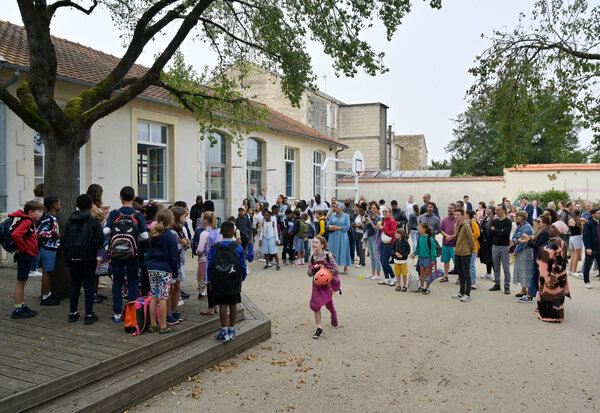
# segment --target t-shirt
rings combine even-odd
[[[492,223],[490,228],[494,226],[494,230],[489,229],[492,236],[492,241],[493,245],[498,246],[510,246],[510,235],[512,228],[512,221],[507,217],[502,220],[498,218],[494,219]]]
[[[442,231],[449,235],[454,235],[454,229],[456,222],[455,218],[453,217],[448,217],[450,216],[444,218],[441,222],[441,229],[440,233]],[[454,239],[453,239],[449,241],[444,236],[442,244],[445,246],[450,247],[454,246]]]

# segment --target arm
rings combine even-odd
[[[428,240],[428,244],[430,255],[432,262],[435,262],[437,258],[437,251],[435,239],[433,237],[429,237]]]
[[[276,243],[279,243],[280,239],[279,238],[279,230],[278,232],[276,227],[275,226],[274,231],[275,235]]]
[[[439,216],[435,221],[434,219],[433,231],[434,235],[439,235],[441,230]]]
[[[208,254],[206,269],[207,271],[207,282],[210,282],[211,274],[211,270],[210,270],[214,259],[215,253],[215,249],[213,245],[210,250]]]
[[[98,219],[95,219],[94,223],[93,221],[94,242],[97,250],[101,248],[103,246],[104,242],[104,236],[100,222]]]
[[[240,261],[242,273],[242,281],[246,280],[247,272],[246,260],[243,247],[240,244],[236,249],[236,253]]]
[[[340,227],[343,232],[347,232],[349,230],[350,226],[350,220],[348,214],[343,213],[342,217],[339,224]]]
[[[510,238],[510,233],[512,229],[512,225],[510,221],[510,219],[507,224],[506,223],[504,227],[502,230],[502,235],[503,235]]]
[[[138,213],[136,217],[138,221],[138,226],[140,233],[140,239],[144,240],[148,239],[148,231],[143,214],[139,213]]]
[[[586,223],[583,228],[582,238],[585,249],[591,249],[592,247],[592,237],[591,224]],[[592,220],[591,220],[587,222],[592,222]]]
[[[200,257],[204,255],[208,241],[209,235],[209,230],[205,230],[201,232],[199,237],[198,246],[196,250],[196,254]]]
[[[116,214],[117,214],[116,210],[112,210],[109,214],[109,215],[104,227],[103,232],[105,236],[109,236],[111,232],[111,228],[116,218]]]
[[[472,221],[471,223],[471,227],[473,234],[474,241],[480,237],[480,232],[479,225],[476,223]]]
[[[179,271],[179,267],[178,263],[179,259],[178,245],[179,243],[177,237],[171,233],[170,235],[170,239],[167,246],[168,250],[167,249],[168,261],[170,266],[172,270],[172,276],[176,278]]]
[[[323,220],[319,220],[318,222],[319,226],[319,230],[318,234],[319,236],[323,236],[325,232],[325,221]]]
[[[28,248],[25,242],[24,237],[33,225],[33,223],[30,219],[21,218],[21,220],[13,230],[11,235],[14,241],[19,252],[27,252]],[[33,233],[32,236],[36,236]]]
[[[473,234],[471,228],[468,227],[470,226],[465,225],[461,226],[463,227],[462,231],[466,233],[471,254],[472,253],[473,253],[475,249],[475,243]]]

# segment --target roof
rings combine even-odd
[[[58,62],[57,75],[60,79],[89,86],[93,86],[103,80],[119,62],[120,58],[65,39],[52,36]],[[0,55],[11,67],[29,70],[29,49],[26,32],[24,27],[0,20]],[[267,106],[269,113],[266,126],[271,130],[284,132],[301,137],[324,142],[337,146],[346,147],[344,144],[305,125]],[[164,104],[178,105],[172,96],[165,90],[159,87],[151,86],[142,93],[141,97],[157,101]],[[130,71],[128,75],[141,76],[149,69],[141,65],[135,64]]]
[[[360,183],[398,183],[421,182],[464,182],[487,181],[485,182],[494,181],[503,181],[505,177],[499,176],[473,176],[469,177],[416,177],[394,178],[360,178]],[[343,178],[338,181],[345,183],[355,181],[352,179]]]
[[[578,171],[593,170],[600,171],[600,163],[558,163],[554,164],[536,164],[520,165],[513,167],[503,169],[506,171],[514,172],[525,171],[529,172],[540,171]]]
[[[425,136],[424,134],[397,134],[399,135],[394,135],[394,141],[404,142],[417,140],[418,141],[422,141],[425,147],[425,151],[428,151]]]

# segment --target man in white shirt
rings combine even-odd
[[[316,194],[315,196],[314,203],[308,209],[312,212],[313,216],[313,221],[317,223],[316,212],[316,211],[327,210],[327,205],[323,202],[322,202],[320,194]]]
[[[413,205],[415,205],[413,195],[410,195],[409,198],[408,202],[406,203],[405,212],[407,219],[413,212]]]

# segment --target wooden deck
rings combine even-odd
[[[18,412],[23,411],[119,411],[147,398],[182,379],[270,337],[270,321],[245,295],[239,312],[238,336],[234,342],[225,344],[215,341],[214,336],[219,327],[218,318],[199,315],[206,306],[206,300],[199,301],[193,295],[181,309],[184,321],[175,327],[176,331],[170,335],[146,334],[136,337],[125,332],[122,323],[111,322],[112,302],[111,298],[93,307],[100,320],[92,325],[84,325],[83,318],[73,324],[66,321],[69,309],[68,300],[63,300],[60,306],[50,307],[39,306],[40,278],[29,278],[25,293],[25,304],[39,312],[35,318],[22,320],[9,319],[13,306],[12,295],[16,275],[14,269],[0,266],[0,306],[4,312],[0,319],[0,411]],[[111,296],[109,286],[100,291],[103,295]],[[83,293],[80,298],[79,311],[83,313]],[[146,374],[139,374],[139,370],[146,370]],[[191,287],[183,288],[194,293]],[[132,382],[132,376],[140,379]]]

